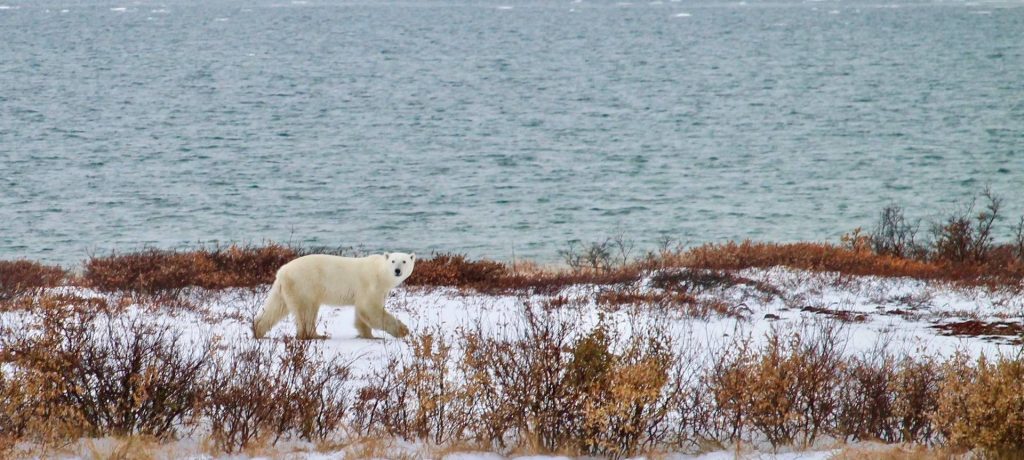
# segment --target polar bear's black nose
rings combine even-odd
[[[401,276],[401,269],[395,269],[395,276]]]

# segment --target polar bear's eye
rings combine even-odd
[[[405,264],[406,264],[406,261],[403,260],[402,263]]]

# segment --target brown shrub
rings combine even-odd
[[[993,245],[993,225],[999,217],[1003,200],[992,192],[990,188],[986,188],[982,194],[986,201],[984,210],[974,214],[975,201],[965,208],[947,217],[945,221],[934,225],[932,230],[934,237],[932,258],[956,264],[971,263],[982,263],[986,261]]]
[[[889,390],[893,395],[892,411],[901,439],[907,442],[927,443],[934,439],[935,427],[931,419],[937,408],[940,394],[941,370],[932,358],[907,356],[901,359],[896,370],[895,378],[890,383]]]
[[[928,263],[875,254],[860,252],[824,243],[797,243],[779,244],[745,241],[741,243],[708,244],[691,249],[674,256],[674,265],[695,268],[723,270],[736,270],[748,268],[768,268],[776,266],[782,266],[813,271],[831,271],[855,275],[894,276],[907,276],[934,280],[944,276],[942,268]]]
[[[690,375],[692,369],[675,348],[676,342],[662,324],[648,324],[644,326],[634,325],[634,333],[618,351],[610,351],[616,347],[606,339],[607,334],[600,326],[575,344],[574,362],[588,363],[582,369],[594,368],[596,363],[611,365],[591,380],[585,397],[582,444],[585,452],[613,458],[620,458],[660,448],[695,419],[687,408],[687,401],[697,393]]]
[[[602,290],[597,294],[596,301],[598,305],[614,311],[625,305],[644,305],[653,306],[657,308],[678,311],[691,311],[693,306],[698,302],[696,298],[688,294],[683,293],[662,291],[658,292],[643,292],[635,288],[630,289],[608,289]]]
[[[641,276],[641,269],[637,266],[629,266],[606,271],[592,271],[586,270],[574,272],[552,271],[545,271],[518,275],[506,278],[502,286],[489,286],[480,290],[484,292],[497,293],[522,292],[544,295],[553,295],[568,287],[576,285],[610,286],[614,285],[625,286],[637,283]]]
[[[428,441],[434,444],[465,444],[501,449],[516,448],[536,452],[588,453],[616,458],[659,447],[679,431],[675,410],[692,391],[685,384],[692,376],[692,368],[681,360],[673,348],[674,340],[663,325],[633,327],[634,335],[628,339],[617,338],[603,320],[594,329],[581,327],[579,321],[530,305],[525,305],[523,322],[497,333],[486,332],[483,325],[459,330],[454,344],[439,330],[426,331],[412,337],[412,356],[392,356],[385,367],[370,376],[370,384],[360,389],[353,407],[355,430],[362,436],[387,436]],[[460,357],[452,352],[460,347],[464,351]]]
[[[674,431],[670,428],[671,411],[680,406],[687,395],[687,367],[673,348],[673,339],[663,326],[635,327],[633,336],[623,342],[602,319],[593,329],[582,329],[576,320],[541,311],[527,304],[524,308],[524,321],[511,338],[489,337],[480,329],[462,332],[461,340],[465,353],[462,368],[465,373],[469,396],[475,403],[478,417],[470,428],[482,443],[503,446],[510,440],[518,440],[533,451],[580,453],[618,458],[663,444]]]
[[[231,246],[224,248],[219,247],[183,252],[152,249],[138,252],[91,258],[85,262],[85,269],[82,281],[85,286],[108,292],[119,291],[131,291],[149,294],[177,292],[189,287],[220,289],[231,287],[250,287],[273,282],[277,270],[284,264],[298,256],[295,249],[275,244],[263,246]]]
[[[901,432],[894,414],[895,394],[890,387],[896,380],[897,368],[897,359],[882,346],[877,346],[870,352],[850,358],[846,363],[843,370],[846,377],[840,388],[840,409],[837,419],[837,431],[847,437],[856,440],[881,440],[887,442],[898,442],[902,440]]]
[[[21,388],[8,400],[4,412],[22,434],[38,429],[33,435],[48,441],[73,438],[82,435],[94,436],[143,434],[161,438],[173,436],[178,425],[193,415],[194,405],[198,398],[210,352],[209,344],[187,344],[170,326],[147,323],[135,317],[113,316],[108,312],[99,312],[64,303],[68,299],[57,299],[46,308],[34,311],[28,324],[17,327],[6,327],[0,338],[1,361],[14,363]]]
[[[892,256],[899,258],[909,258],[918,259],[926,253],[926,249],[916,241],[916,237],[920,222],[912,224],[906,221],[903,208],[897,204],[891,203],[881,210],[878,222],[868,238],[871,248],[876,254]],[[858,242],[855,236],[852,243]]]
[[[511,337],[491,337],[485,333],[482,325],[463,333],[460,340],[464,354],[462,366],[465,370],[471,398],[476,402],[478,416],[470,428],[482,443],[505,447],[510,435],[536,450],[552,452],[566,445],[565,439],[573,437],[568,428],[579,423],[581,401],[577,390],[566,380],[571,356],[563,351],[570,349],[574,323],[545,312],[538,311],[534,306],[527,304],[523,308],[525,324],[517,326]]]
[[[1017,458],[1024,450],[1024,401],[1021,397],[1024,392],[1024,359],[1001,358],[993,361],[981,356],[972,367],[965,356],[959,354],[945,364],[934,422],[951,447],[965,449],[980,449],[986,457],[999,458]]]
[[[386,366],[374,372],[370,384],[360,389],[353,407],[355,431],[363,436],[376,435],[386,435],[408,439],[418,439],[441,445],[465,438],[465,428],[471,423],[470,407],[472,403],[465,388],[457,378],[451,344],[439,328],[414,334],[409,341],[412,348],[412,356],[391,356]]]
[[[804,329],[786,333],[774,330],[768,335],[766,344],[760,348],[753,348],[747,340],[741,339],[716,359],[708,375],[705,383],[716,401],[716,424],[726,441],[737,441],[761,436],[776,447],[796,444],[805,447],[810,445],[822,434],[832,434],[832,422],[840,406],[838,389],[841,376],[836,371],[843,362],[842,353],[843,340],[836,325],[832,323],[823,323],[817,330]]]
[[[641,269],[638,265],[623,266],[618,268],[606,270],[589,270],[585,269],[570,271],[537,269],[514,272],[505,264],[487,260],[469,261],[463,255],[441,254],[428,259],[418,261],[413,274],[405,283],[411,286],[449,286],[474,290],[482,293],[493,294],[533,293],[545,295],[556,295],[560,290],[573,285],[602,285],[631,284],[639,280]]]
[[[4,301],[39,289],[59,286],[67,277],[66,271],[60,267],[44,265],[37,262],[22,260],[9,261],[0,259],[0,301]]]
[[[749,286],[765,295],[781,297],[783,293],[777,288],[766,283],[757,281],[720,270],[676,269],[664,269],[654,273],[651,279],[651,285],[656,288],[674,292],[698,294],[713,290],[720,290],[740,285]]]
[[[504,264],[497,262],[484,260],[478,261],[468,261],[464,255],[452,254],[439,254],[430,258],[417,261],[412,275],[404,283],[411,286],[437,286],[470,287],[484,286],[497,283],[502,279],[508,276],[508,269]]]
[[[275,443],[284,436],[294,434],[303,439],[319,442],[330,440],[347,414],[348,393],[345,387],[350,375],[349,365],[340,361],[339,357],[326,358],[307,341],[286,340],[281,347],[271,341],[249,341],[233,347],[228,355],[215,361],[207,384],[205,397],[201,404],[201,412],[210,422],[211,437],[217,447],[231,454],[259,442]]]

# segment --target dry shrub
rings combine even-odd
[[[486,332],[483,325],[458,330],[454,343],[439,330],[429,330],[413,336],[411,356],[393,355],[385,366],[371,375],[370,384],[360,389],[353,407],[355,430],[362,436],[386,436],[426,441],[436,445],[473,445],[501,449],[523,449],[535,452],[587,453],[617,458],[660,447],[679,431],[677,409],[694,388],[685,384],[692,379],[692,368],[673,348],[675,342],[664,325],[634,325],[631,338],[618,337],[603,320],[594,328],[583,328],[577,318],[563,317],[528,303],[524,308],[523,321],[495,334]]]
[[[759,348],[753,348],[748,340],[742,338],[716,358],[707,377],[706,384],[716,402],[716,425],[720,436],[729,441],[757,440],[760,436],[776,447],[798,444],[803,447],[809,446],[822,434],[831,434],[833,420],[839,408],[838,388],[841,377],[836,371],[842,363],[842,348],[845,342],[841,335],[839,325],[823,321],[816,331],[806,328],[785,333],[775,329],[768,335],[766,343]]]
[[[613,311],[624,305],[642,305],[651,306],[663,310],[669,310],[691,312],[698,301],[695,297],[685,293],[662,291],[658,292],[650,291],[644,292],[635,287],[624,289],[604,289],[599,291],[595,300],[598,305]]]
[[[35,262],[24,260],[9,261],[0,259],[0,301],[8,300],[39,289],[59,286],[67,277],[66,271],[60,267],[45,265]]]
[[[932,258],[953,263],[981,263],[986,261],[987,257],[993,246],[993,226],[1002,207],[1003,200],[988,188],[981,194],[986,202],[983,210],[974,215],[975,201],[965,208],[947,217],[945,221],[934,225],[932,230],[934,237]]]
[[[670,269],[657,271],[651,278],[651,285],[656,288],[674,292],[698,294],[714,290],[720,290],[736,286],[748,286],[767,296],[783,297],[782,291],[768,283],[757,281],[720,270]]]
[[[583,443],[585,452],[615,458],[620,458],[659,448],[667,442],[676,442],[670,437],[679,433],[693,418],[686,409],[687,400],[697,395],[691,376],[693,370],[689,361],[683,361],[667,328],[659,323],[633,327],[634,333],[618,351],[608,353],[615,346],[607,340],[608,333],[600,326],[575,344],[573,361],[587,363],[582,369],[593,369],[597,363],[609,362],[607,367],[597,367],[604,372],[593,376],[587,389],[584,409]]]
[[[776,266],[784,266],[803,270],[837,272],[845,275],[895,277],[910,277],[918,279],[948,281],[969,286],[984,286],[995,288],[1021,289],[1021,282],[1024,278],[1024,263],[1014,256],[1014,248],[1009,245],[991,246],[985,263],[954,263],[944,260],[916,260],[872,253],[824,243],[796,243],[780,244],[745,241],[741,243],[708,244],[683,251],[657,263],[666,266],[722,270],[738,270],[748,268],[768,268]]]
[[[641,277],[641,268],[637,266],[628,266],[606,271],[595,271],[585,270],[573,272],[557,271],[544,271],[533,273],[521,274],[505,278],[502,285],[488,286],[480,291],[490,293],[508,293],[512,292],[531,293],[541,295],[555,295],[567,287],[579,285],[606,286],[629,286],[637,283]]]
[[[663,443],[671,432],[668,422],[670,412],[685,395],[683,364],[673,349],[673,340],[664,327],[634,328],[634,336],[622,341],[603,320],[590,330],[581,327],[577,319],[559,316],[527,304],[524,308],[524,320],[511,337],[486,336],[481,329],[463,332],[461,339],[465,352],[463,366],[471,399],[476,402],[478,417],[471,429],[482,443],[499,446],[516,441],[531,450],[545,452],[577,452],[619,458]]]
[[[128,435],[147,435],[163,439],[174,435],[178,426],[194,415],[194,407],[199,397],[210,352],[210,343],[196,345],[187,343],[170,326],[146,322],[136,317],[118,316],[65,304],[64,300],[54,300],[45,308],[34,311],[27,325],[6,328],[0,339],[1,360],[14,365],[14,379],[20,384],[5,402],[4,413],[22,435],[29,435],[45,443],[79,436]]]
[[[462,439],[466,428],[470,421],[470,402],[453,366],[455,358],[452,353],[452,346],[439,328],[416,333],[409,339],[412,356],[396,355],[391,356],[386,366],[374,372],[370,384],[360,389],[353,406],[355,431],[363,436],[386,435],[408,439],[420,439],[439,445]]]
[[[742,306],[714,298],[699,298],[684,292],[674,292],[670,290],[644,291],[635,286],[627,287],[616,286],[598,291],[595,301],[600,308],[608,313],[618,311],[625,307],[638,307],[647,309],[646,312],[660,312],[671,313],[691,318],[706,319],[714,316],[739,318],[743,316]],[[567,303],[557,297],[550,301],[545,301],[547,305],[563,305]]]
[[[897,204],[891,203],[882,210],[875,227],[869,236],[870,247],[876,254],[892,256],[899,258],[920,258],[926,250],[915,240],[919,227],[919,223],[909,223],[905,217],[903,208]],[[855,237],[852,242],[857,242]]]
[[[673,265],[694,268],[722,270],[736,270],[748,268],[768,268],[776,266],[782,266],[813,271],[831,271],[855,275],[894,276],[907,276],[926,279],[940,279],[945,275],[940,267],[928,263],[883,255],[872,254],[823,243],[796,243],[780,244],[745,241],[741,243],[708,244],[690,249],[674,256]]]
[[[1024,395],[1024,361],[1020,357],[1010,358],[1001,357],[993,361],[981,356],[972,367],[964,354],[958,354],[943,366],[943,379],[934,418],[935,423],[951,447],[966,449],[980,449],[985,456],[996,458],[1018,458],[1024,451]]]
[[[937,407],[942,373],[940,366],[932,358],[906,355],[897,356],[885,350],[883,345],[859,356],[849,358],[843,366],[842,371],[844,381],[840,390],[842,395],[836,430],[839,435],[857,440],[879,440],[891,443],[931,443],[935,438],[934,424],[931,419]]]
[[[152,249],[126,254],[115,254],[105,257],[93,257],[85,262],[85,269],[82,281],[85,286],[108,292],[119,291],[131,291],[150,294],[177,292],[189,287],[197,287],[209,289],[221,289],[229,287],[250,287],[273,282],[277,270],[284,264],[298,256],[298,251],[292,248],[275,244],[263,246],[230,246],[225,248],[217,247],[183,252]]]
[[[915,357],[907,356],[900,359],[895,378],[890,383],[889,389],[893,394],[893,414],[901,439],[907,442],[927,443],[933,440],[935,431],[931,418],[938,406],[940,391],[941,372],[939,367],[931,357]]]
[[[411,286],[434,286],[475,287],[493,284],[509,275],[507,267],[501,263],[487,260],[475,261],[468,261],[464,255],[452,254],[439,254],[430,258],[417,261],[412,275],[404,283]]]
[[[489,294],[505,294],[529,292],[546,295],[554,295],[568,286],[588,284],[593,285],[610,285],[635,283],[640,278],[640,267],[635,265],[625,265],[611,270],[581,270],[567,271],[535,269],[513,272],[503,263],[485,260],[477,261],[468,261],[464,255],[441,254],[428,259],[418,261],[413,274],[405,283],[411,286],[449,286],[467,289]]]
[[[327,358],[307,341],[288,339],[282,346],[270,341],[248,341],[232,348],[227,356],[215,361],[201,410],[210,423],[211,437],[217,447],[229,453],[239,451],[256,443],[268,442],[274,444],[284,436],[293,434],[303,439],[320,442],[328,440],[336,433],[346,415],[348,396],[346,385],[350,375],[349,365],[340,361],[339,357]]]
[[[853,440],[881,440],[887,442],[897,442],[902,440],[901,433],[893,410],[895,394],[890,388],[896,380],[897,368],[896,357],[880,346],[876,346],[870,352],[850,358],[844,367],[845,381],[841,386],[841,409],[837,419],[837,430]]]
[[[85,262],[85,269],[80,281],[83,286],[106,292],[128,292],[159,297],[157,301],[162,303],[179,297],[190,288],[219,289],[238,287],[251,288],[273,282],[277,270],[284,264],[308,251],[271,243],[265,246],[240,246],[218,247],[188,251],[175,251],[151,249],[130,253],[91,258]],[[440,254],[428,259],[418,261],[414,273],[405,283],[410,286],[449,286],[475,290],[486,293],[511,293],[529,291],[549,295],[571,285],[585,284],[606,285],[634,282],[639,279],[640,265],[626,265],[610,270],[583,270],[572,272],[532,269],[520,273],[511,271],[504,263],[486,260],[470,261],[464,255]]]
[[[612,271],[616,268],[624,268],[632,263],[631,254],[635,247],[634,242],[625,238],[624,234],[620,233],[615,236],[599,241],[587,243],[577,246],[580,241],[569,241],[567,249],[558,251],[564,262],[574,271],[582,271],[586,270],[604,272]]]

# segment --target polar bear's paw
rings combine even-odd
[[[393,329],[388,332],[396,338],[402,338],[408,335],[410,331],[406,325],[400,321],[396,320],[396,324]]]

